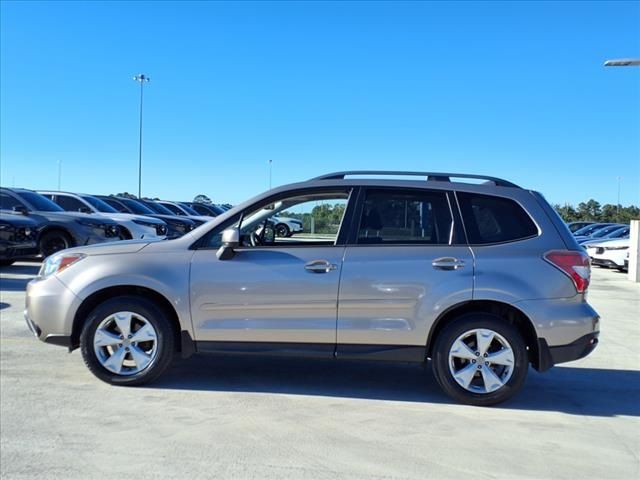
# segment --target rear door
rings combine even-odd
[[[462,230],[452,194],[441,190],[384,188],[362,190],[351,236],[345,252],[339,294],[337,340],[337,356],[347,356],[366,351],[362,346],[376,346],[371,351],[383,351],[385,346],[392,347],[389,351],[408,346],[425,347],[432,322],[449,306],[472,298],[474,264],[471,251],[463,240]]]

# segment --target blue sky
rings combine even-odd
[[[58,161],[62,161],[62,189],[92,193],[137,191],[138,87],[131,76],[142,71],[153,79],[145,88],[143,194],[184,200],[202,192],[219,202],[238,202],[268,187],[268,159],[273,159],[273,185],[300,180],[329,171],[348,169],[396,169],[468,172],[501,176],[544,193],[550,201],[575,203],[593,197],[604,203],[616,203],[617,177],[621,176],[621,202],[640,204],[640,67],[609,69],[601,67],[605,59],[640,55],[640,2],[490,3],[377,2],[107,2],[1,2],[0,87],[0,178],[2,185],[32,188],[56,188]]]

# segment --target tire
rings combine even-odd
[[[141,385],[154,381],[165,371],[172,361],[175,350],[175,339],[171,321],[162,309],[146,298],[134,296],[120,296],[108,300],[97,306],[88,317],[83,327],[80,338],[80,348],[86,366],[97,378],[112,385],[131,386]],[[124,333],[117,327],[128,324],[130,328],[131,340],[120,337],[122,343],[117,343],[118,332]],[[155,335],[155,340],[135,342],[135,338],[151,338],[149,324]],[[121,369],[120,373],[111,368],[119,364]],[[96,346],[95,341],[109,344]],[[145,356],[140,363],[140,351]],[[131,320],[125,319],[130,312]]]
[[[6,267],[7,266],[11,266],[15,261],[16,260],[3,259],[1,260],[0,261],[0,266]]]
[[[44,233],[40,238],[38,245],[40,253],[42,254],[44,258],[64,249],[72,247],[73,244],[69,235],[62,231],[58,230],[53,230]]]
[[[460,403],[478,406],[489,406],[503,402],[513,397],[523,386],[528,370],[528,356],[524,340],[516,328],[499,317],[484,313],[472,313],[461,316],[445,327],[437,337],[432,356],[432,367],[435,378],[445,393]],[[485,342],[488,338],[492,338],[485,349],[479,342]],[[464,349],[457,341],[462,341],[465,345],[470,346],[469,350]],[[492,357],[497,361],[486,363],[485,356],[488,360]],[[462,385],[471,377],[467,387]],[[490,337],[487,331],[493,333]]]
[[[282,237],[287,237],[291,236],[291,232],[289,227],[285,224],[281,223],[276,225],[275,229],[277,236]]]

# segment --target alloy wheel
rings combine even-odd
[[[155,360],[158,350],[158,335],[152,324],[144,317],[136,313],[128,311],[122,311],[110,315],[100,322],[94,334],[93,341],[94,351],[98,360],[102,366],[110,372],[125,376],[134,375],[144,370]]]
[[[452,376],[461,387],[470,392],[478,394],[486,394],[496,391],[505,385],[513,374],[515,363],[515,357],[512,347],[504,337],[492,330],[479,328],[467,331],[461,335],[453,342],[448,354],[449,368]]]

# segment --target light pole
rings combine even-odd
[[[143,91],[144,83],[149,82],[150,78],[144,74],[140,73],[132,78],[140,83],[140,98],[139,121],[139,161],[138,184],[138,198],[141,198],[141,185],[142,163],[142,143],[143,121]]]
[[[621,67],[636,66],[640,66],[640,59],[627,58],[625,59],[613,59],[605,61],[604,64],[605,67]],[[617,178],[617,200],[616,213],[617,221],[619,221],[620,213],[620,190],[621,178],[619,175]]]
[[[61,179],[62,165],[62,161],[60,160],[59,159],[57,163],[58,169],[58,175],[57,190],[60,191],[61,189]]]
[[[273,188],[272,187],[272,164],[273,160],[271,158],[269,161],[269,189]]]

